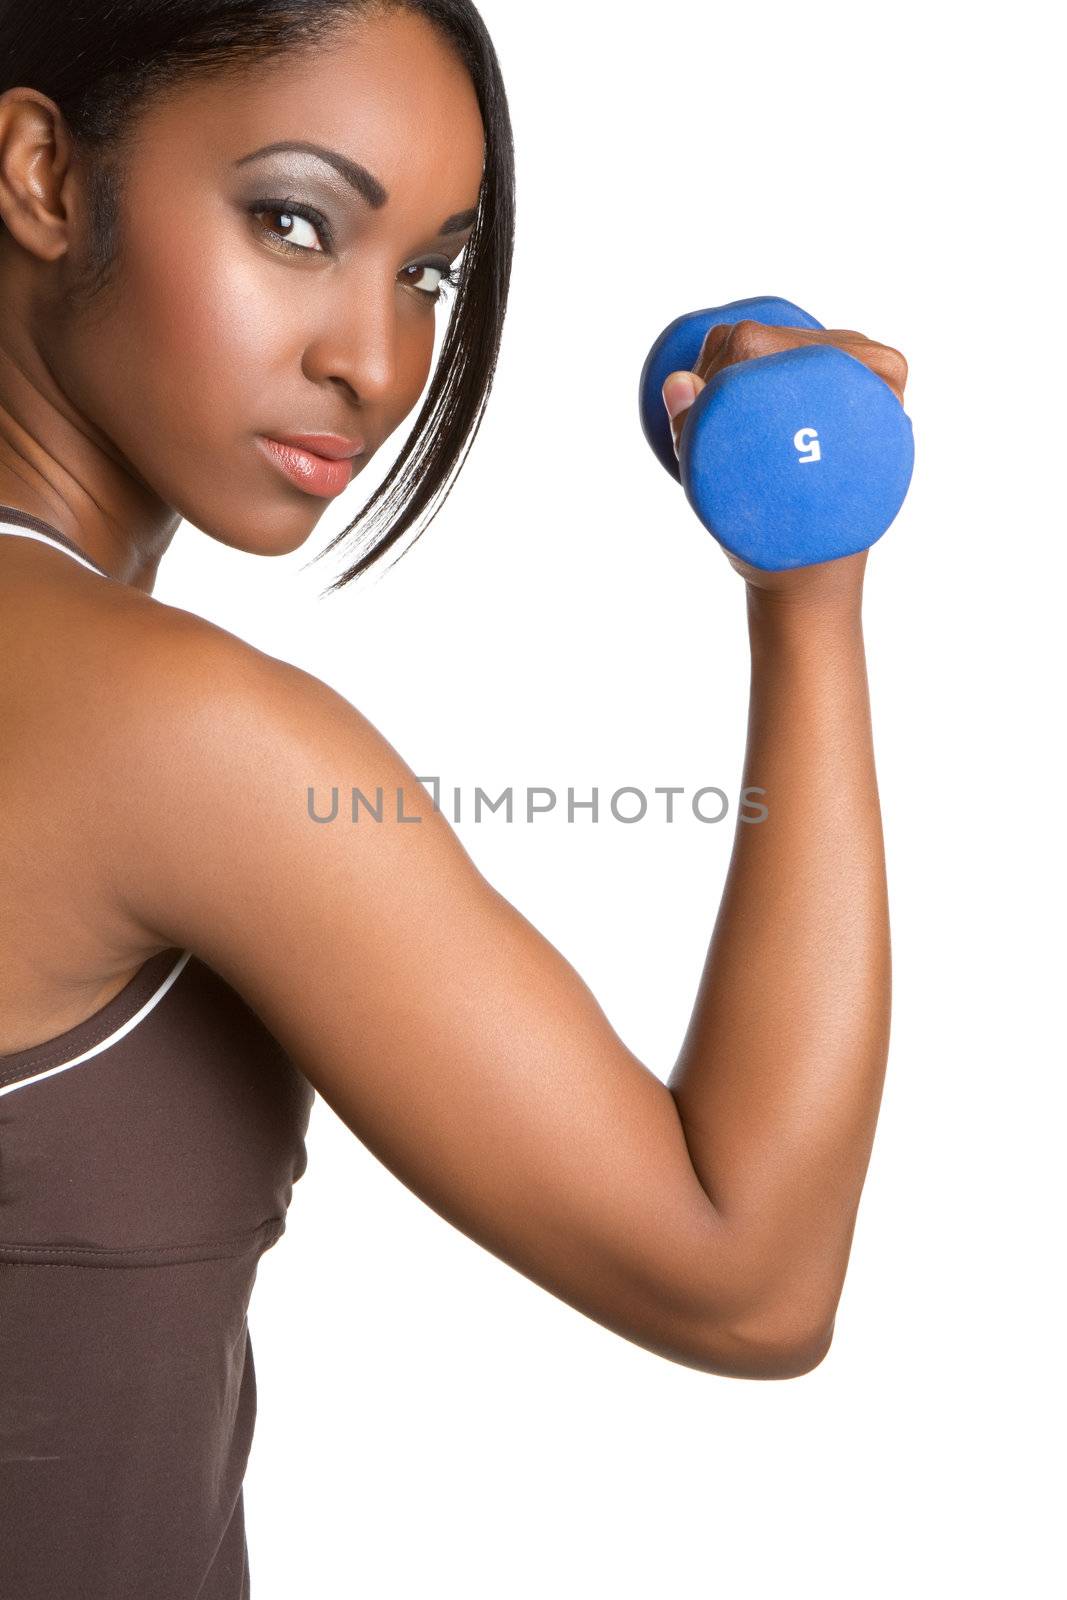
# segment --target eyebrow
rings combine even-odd
[[[276,152],[294,150],[310,154],[334,168],[349,185],[360,194],[373,210],[381,209],[389,199],[388,191],[365,167],[338,152],[307,141],[285,140],[266,145],[240,158],[234,165],[241,166],[253,160]],[[477,220],[477,208],[453,214],[445,219],[439,231],[439,236],[446,237],[459,233]]]

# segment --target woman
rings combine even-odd
[[[766,790],[767,821],[740,829],[700,991],[680,1056],[666,1086],[624,1046],[574,967],[482,877],[413,771],[357,710],[325,684],[151,594],[159,562],[182,518],[223,543],[262,556],[299,549],[327,504],[411,413],[431,376],[436,305],[451,274],[459,291],[429,395],[397,466],[356,522],[363,546],[343,585],[433,509],[474,435],[492,380],[511,267],[513,176],[509,117],[494,50],[470,0],[99,2],[20,21],[0,10],[0,293],[0,513],[3,923],[0,968],[0,1402],[5,1572],[20,1600],[66,1593],[232,1600],[249,1592],[241,1491],[256,1402],[245,1315],[259,1257],[282,1231],[315,1090],[402,1181],[470,1237],[582,1312],[659,1355],[715,1375],[780,1379],[809,1372],[828,1351],[876,1121],[888,1046],[890,971],[886,886],[860,618],[865,555],[775,575],[745,567],[753,688],[744,782]],[[807,341],[839,343],[903,392],[904,358],[854,332],[815,334],[745,324],[708,340],[695,373],[667,382],[676,446],[693,393],[729,361]],[[377,804],[357,825],[323,825],[307,802],[334,786]]]

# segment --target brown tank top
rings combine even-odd
[[[254,1429],[257,1384],[246,1316],[259,1258],[283,1234],[292,1188],[307,1167],[304,1141],[315,1090],[244,1000],[192,951],[174,948],[155,955],[98,1012],[51,1040],[0,1057],[0,1593],[18,1600],[249,1600],[250,1588],[242,1486]],[[41,539],[109,577],[62,534],[24,513],[0,505],[0,534]]]

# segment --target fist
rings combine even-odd
[[[709,329],[693,371],[670,373],[663,386],[663,396],[670,418],[676,457],[692,403],[721,370],[730,365],[808,345],[833,345],[870,367],[886,384],[902,404],[908,375],[907,361],[899,350],[872,340],[853,330],[815,330],[773,326],[747,320],[731,324],[718,324]],[[758,569],[725,551],[729,561],[751,586],[764,590],[791,591],[862,581],[868,550],[820,564],[773,573]]]

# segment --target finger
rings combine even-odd
[[[697,374],[705,377],[723,352],[730,338],[733,328],[733,324],[715,324],[707,331],[698,357],[693,369]]]
[[[908,376],[908,362],[899,350],[873,340],[855,330],[833,329],[827,331],[830,341],[860,360],[885,381],[902,403]]]
[[[779,353],[810,343],[827,342],[830,336],[821,331],[758,323],[752,320],[745,319],[732,324],[710,330],[695,369],[708,383],[726,367],[768,355]]]
[[[691,371],[683,370],[669,374],[663,385],[662,395],[670,419],[675,453],[678,457],[681,435],[691,406],[705,386],[704,380]]]
[[[861,358],[883,379],[902,403],[908,378],[908,362],[901,352],[892,347],[879,344],[871,344],[862,354]]]
[[[908,363],[899,350],[872,340],[857,330],[839,328],[814,330],[764,326],[753,322],[741,322],[724,330],[726,337],[715,343],[712,359],[706,364],[698,363],[699,372],[708,382],[728,365],[806,345],[823,345],[834,346],[864,363],[882,379],[902,404],[908,376]]]

